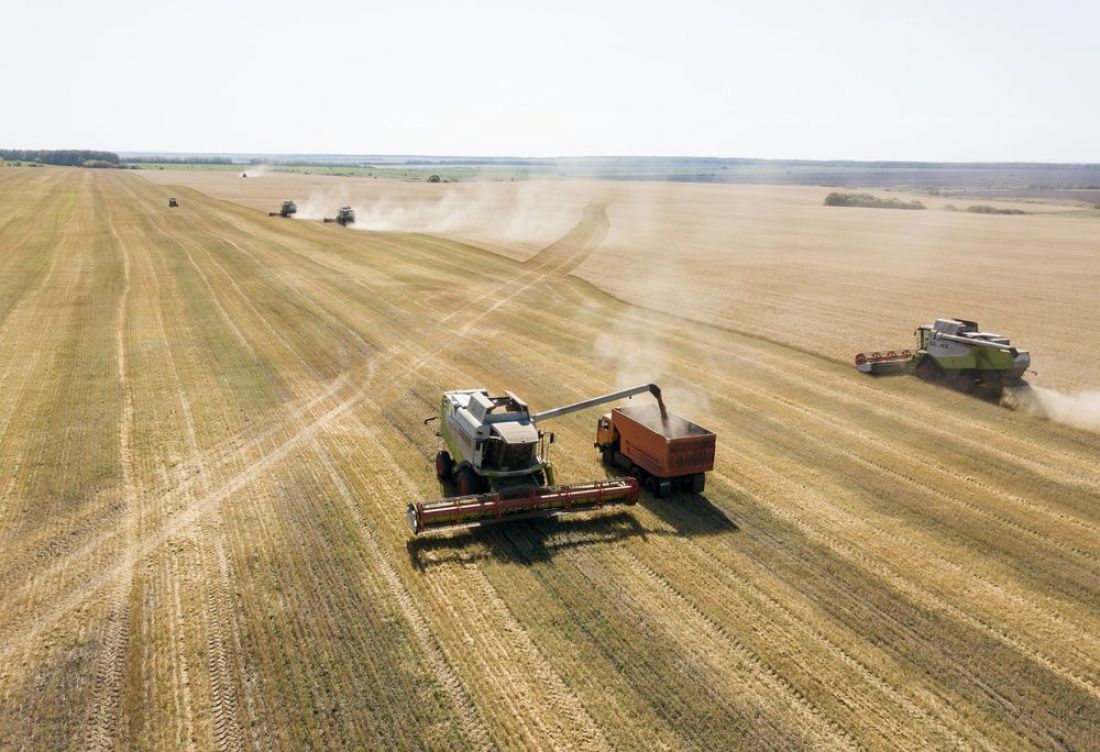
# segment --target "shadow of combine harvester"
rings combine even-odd
[[[503,563],[529,565],[552,560],[556,554],[593,545],[601,545],[634,538],[646,539],[647,531],[635,516],[624,510],[588,518],[568,517],[544,517],[512,522],[506,526],[491,525],[461,529],[442,537],[413,538],[406,542],[410,563],[419,570],[447,564],[467,564],[490,560]]]

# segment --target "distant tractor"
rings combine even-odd
[[[174,197],[170,197],[168,200],[168,208],[174,208],[178,207],[178,200]]]
[[[342,206],[339,210],[335,218],[324,217],[323,222],[327,223],[334,222],[344,226],[345,226],[355,223],[355,211],[349,206]]]
[[[280,210],[268,212],[268,216],[279,216],[285,218],[291,218],[297,211],[296,203],[292,200],[287,200],[282,202]]]
[[[912,350],[860,353],[855,358],[855,365],[861,372],[875,374],[909,372],[924,380],[939,382],[965,393],[980,392],[998,397],[1005,387],[1022,385],[1024,375],[1030,365],[1030,353],[1013,346],[1008,338],[994,333],[980,331],[977,322],[963,319],[938,319],[932,324],[922,325],[916,330],[917,348]]]

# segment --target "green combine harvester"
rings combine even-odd
[[[283,201],[279,211],[268,212],[268,216],[272,217],[277,216],[285,218],[292,218],[297,212],[297,208],[296,203],[292,200]]]
[[[343,226],[354,224],[356,220],[355,213],[351,206],[346,205],[339,208],[336,218],[323,217],[323,223],[336,223]]]
[[[1024,385],[1023,377],[1030,365],[1030,354],[1013,346],[1009,339],[998,334],[980,331],[977,322],[963,319],[937,319],[934,324],[920,326],[916,331],[917,345],[916,350],[905,350],[861,353],[855,356],[855,366],[861,372],[875,374],[909,372],[925,380],[942,383],[964,393],[980,392],[998,397],[1005,387]]]

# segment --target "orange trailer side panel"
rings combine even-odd
[[[715,434],[683,418],[670,414],[663,419],[657,407],[625,407],[612,410],[612,420],[620,436],[620,452],[652,475],[668,478],[707,472],[713,469],[716,440]]]

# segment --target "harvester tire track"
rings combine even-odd
[[[769,510],[797,528],[808,537],[825,545],[843,559],[856,564],[881,577],[916,602],[934,612],[939,612],[975,628],[979,631],[1039,663],[1052,672],[1094,696],[1100,699],[1100,688],[1095,681],[1061,665],[1038,649],[1027,646],[1001,629],[982,620],[943,600],[940,596],[912,583],[904,577],[895,572],[894,568],[881,563],[845,542],[777,506],[772,506]],[[843,516],[850,516],[818,494],[814,493],[809,495],[824,508],[829,508]],[[730,486],[748,492],[749,490],[732,479],[716,471],[715,475]],[[774,480],[782,483],[785,479],[774,473]],[[757,468],[762,472],[766,470],[762,465]]]
[[[679,603],[710,630],[717,640],[726,643],[739,660],[753,667],[755,676],[767,687],[778,694],[784,695],[816,731],[830,737],[835,745],[847,749],[858,749],[863,748],[849,733],[805,696],[803,692],[789,683],[785,678],[745,644],[742,640],[712,618],[681,592],[664,577],[630,551],[625,551],[623,555],[628,559],[628,566],[638,575]]]
[[[133,568],[129,566],[117,580],[109,599],[109,618],[95,681],[87,747],[95,752],[114,748],[121,710],[119,706],[124,672],[123,667],[129,642],[129,601],[133,578]],[[124,544],[129,545],[137,535],[140,513],[134,480],[132,448],[134,425],[133,397],[130,386],[126,340],[126,327],[128,319],[128,302],[131,290],[131,268],[130,253],[118,234],[111,209],[107,203],[107,225],[123,260],[123,283],[115,313],[115,333],[117,378],[122,395],[118,434],[118,459],[121,472],[121,493],[125,502]]]

